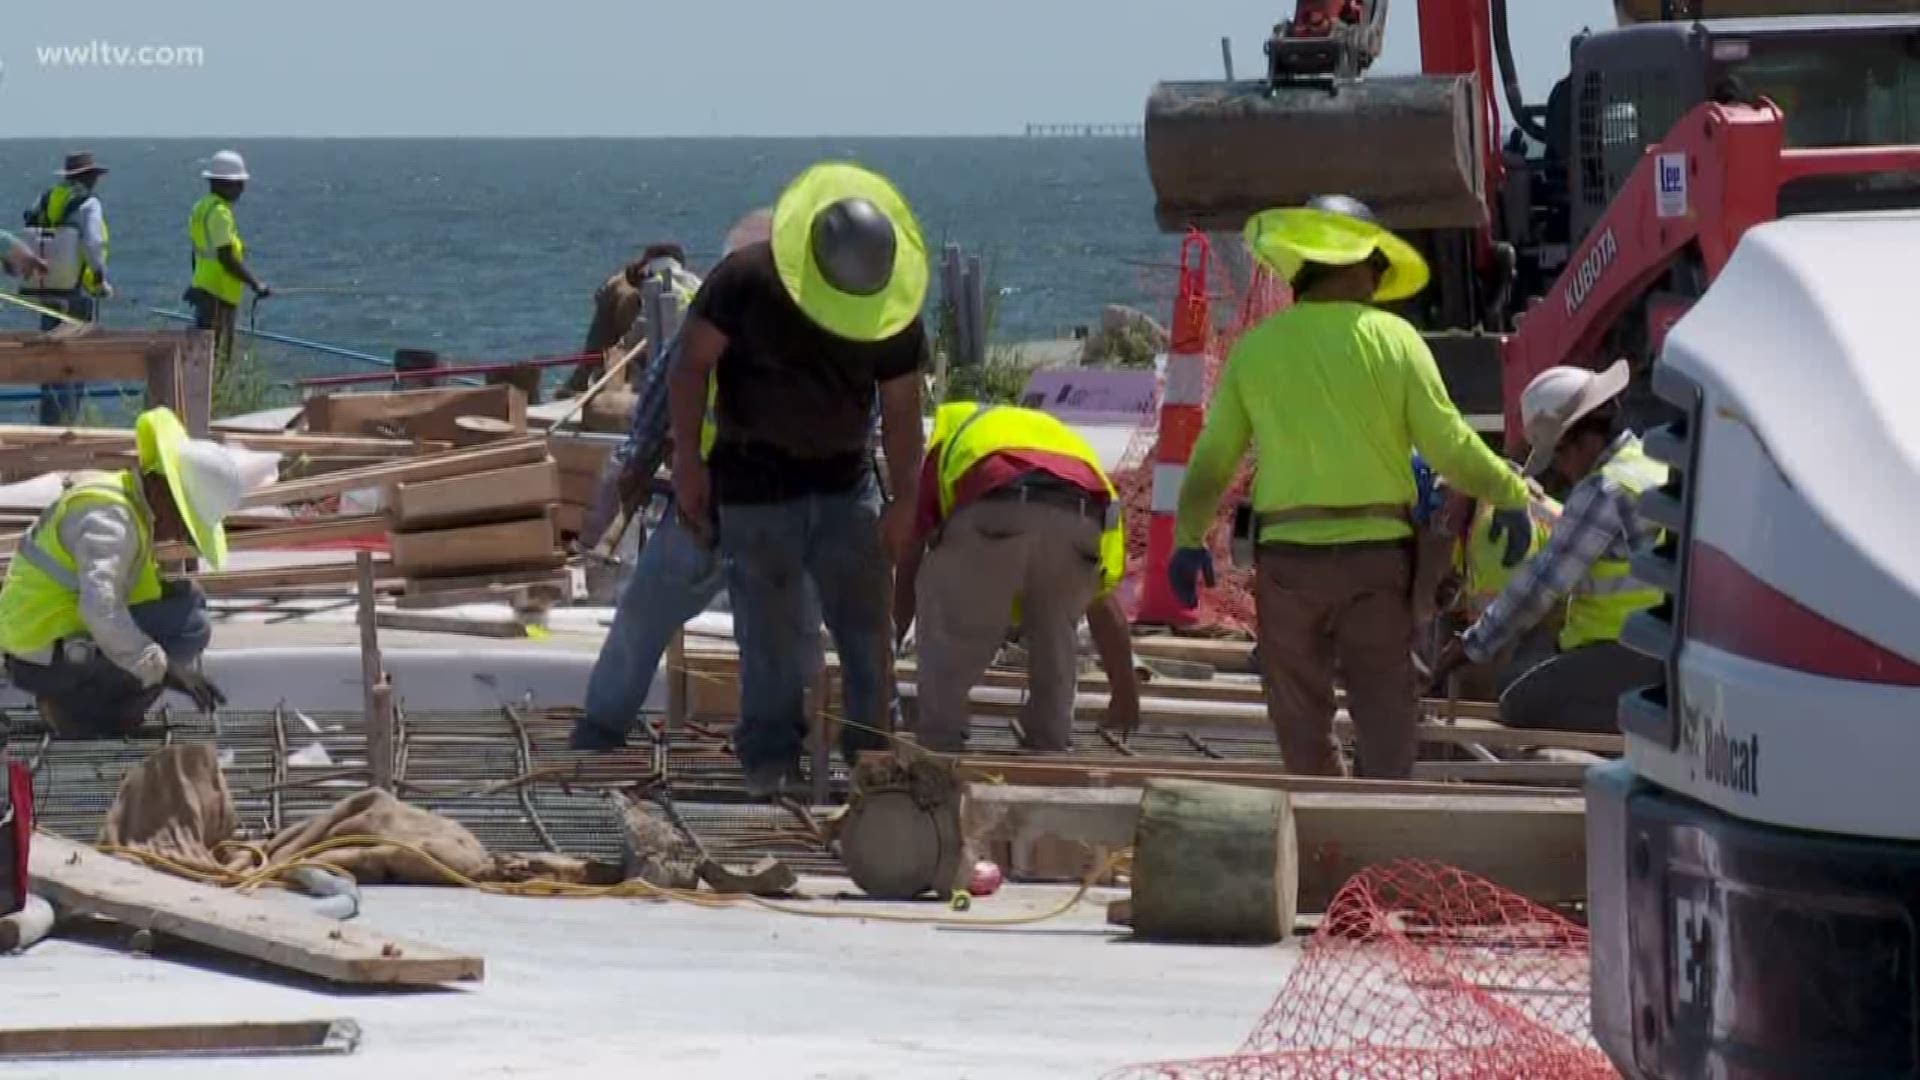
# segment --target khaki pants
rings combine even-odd
[[[1260,547],[1257,563],[1258,652],[1268,698],[1268,711],[1287,770],[1294,774],[1336,776],[1344,771],[1333,724],[1336,713],[1335,675],[1342,675],[1357,736],[1357,773],[1368,778],[1403,779],[1411,775],[1416,747],[1419,696],[1410,652],[1414,625],[1411,603],[1412,552],[1409,545],[1344,545],[1316,548],[1303,545],[1270,544]]]
[[[1070,748],[1073,705],[1078,683],[1077,628],[1085,610],[1099,592],[1101,523],[1066,509],[1040,504],[988,499],[962,508],[947,521],[925,557],[917,581],[918,705],[915,729],[922,745],[939,753],[963,751],[970,725],[969,695],[1005,639],[1015,598],[1020,600],[1023,635],[1029,653],[1029,695],[1020,717],[1031,750],[1062,751]]]

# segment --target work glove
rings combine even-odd
[[[1206,549],[1182,548],[1175,552],[1168,565],[1168,579],[1171,590],[1184,607],[1195,607],[1198,602],[1198,586],[1201,578],[1209,588],[1216,585],[1216,575],[1211,555]]]
[[[176,661],[169,664],[164,682],[166,688],[187,695],[201,711],[210,711],[225,705],[227,700],[223,692],[195,668],[183,662]]]
[[[1511,569],[1526,559],[1532,538],[1532,520],[1528,510],[1523,508],[1493,511],[1489,527],[1490,537],[1497,542],[1504,541],[1505,547],[1501,561],[1503,567]]]

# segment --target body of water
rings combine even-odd
[[[1156,232],[1142,149],[1136,139],[566,140],[268,140],[237,143],[254,178],[236,210],[250,265],[279,295],[259,306],[258,327],[387,356],[397,347],[429,348],[460,359],[485,360],[571,353],[585,336],[592,290],[650,240],[678,239],[701,271],[716,258],[727,228],[745,210],[772,203],[787,180],[811,162],[828,158],[858,160],[891,176],[913,204],[932,250],[953,241],[989,258],[991,284],[1001,290],[995,338],[1006,341],[1053,336],[1076,324],[1097,322],[1102,303],[1141,303],[1156,309],[1172,291],[1140,264],[1173,260],[1178,239]],[[100,187],[112,231],[111,275],[120,295],[103,310],[108,326],[158,326],[148,307],[183,308],[178,298],[189,280],[188,209],[206,188],[198,173],[218,142],[107,140],[70,145],[40,140],[0,141],[0,224],[14,228],[69,150],[90,149],[112,170]],[[344,370],[341,362],[275,349],[278,376]],[[0,313],[0,325],[31,327],[31,315]]]

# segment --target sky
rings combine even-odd
[[[79,6],[18,1],[0,25],[0,137],[360,137],[952,135],[1018,133],[1027,122],[1137,121],[1154,81],[1219,77],[1221,36],[1232,37],[1238,74],[1262,69],[1261,43],[1293,0],[752,0],[645,3],[632,0],[92,0]],[[1540,101],[1566,66],[1567,40],[1582,27],[1612,25],[1610,0],[1515,0],[1512,15],[1516,54],[1530,100]],[[1395,0],[1382,71],[1418,69],[1417,0]]]

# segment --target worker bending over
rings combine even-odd
[[[1626,618],[1663,600],[1662,592],[1632,577],[1629,562],[1635,548],[1655,542],[1661,530],[1638,512],[1639,496],[1666,483],[1668,468],[1647,456],[1637,435],[1623,428],[1617,400],[1629,384],[1629,365],[1622,359],[1601,373],[1573,367],[1553,367],[1537,376],[1521,395],[1520,412],[1530,452],[1525,468],[1534,477],[1550,469],[1573,486],[1544,549],[1522,567],[1477,621],[1444,650],[1435,674],[1442,675],[1466,661],[1484,662],[1542,620],[1563,596],[1566,600],[1565,623],[1558,637],[1559,654],[1531,668],[1505,689],[1500,698],[1501,721],[1509,726],[1593,732],[1617,731],[1617,700],[1623,694],[1659,680],[1660,663],[1619,643]]]
[[[37,698],[42,715],[57,732],[70,737],[111,737],[135,730],[165,688],[180,691],[205,710],[224,702],[222,695],[198,670],[197,662],[212,637],[203,594],[191,580],[161,580],[158,546],[170,542],[187,541],[216,569],[225,561],[226,543],[223,520],[241,502],[242,482],[235,462],[224,448],[206,441],[188,439],[175,414],[161,407],[142,414],[136,424],[138,467],[131,471],[75,474],[60,497],[43,511],[12,559],[0,595],[0,648],[11,683]]]
[[[840,746],[847,759],[884,743],[888,675],[891,568],[910,540],[922,446],[919,370],[929,349],[920,314],[929,275],[924,243],[908,204],[886,179],[855,166],[830,162],[810,168],[789,185],[776,205],[771,240],[736,251],[711,272],[693,303],[670,379],[675,498],[682,521],[706,544],[719,543],[742,656],[741,719],[734,740],[753,795],[777,795],[800,780],[799,762],[807,727],[803,701],[809,638],[817,637],[805,586],[811,581],[840,658],[846,711]],[[891,504],[883,510],[872,474],[870,442],[876,395],[880,404]],[[709,458],[699,451],[709,375],[717,379],[716,435]]]
[[[1474,623],[1499,596],[1517,569],[1506,565],[1508,545],[1495,534],[1497,528],[1491,506],[1463,494],[1443,489],[1432,526],[1452,541],[1442,608],[1454,628]],[[1554,613],[1483,663],[1460,672],[1462,678],[1454,687],[1436,686],[1436,692],[1455,690],[1446,696],[1495,701],[1513,678],[1554,653],[1554,640],[1562,620]],[[1526,559],[1543,551],[1561,509],[1559,503],[1535,490],[1529,504],[1531,527]],[[1440,646],[1455,636],[1448,631]]]
[[[1170,584],[1183,603],[1196,603],[1198,578],[1213,582],[1213,564],[1204,546],[1219,500],[1250,443],[1255,451],[1258,647],[1270,718],[1290,773],[1338,776],[1343,767],[1334,733],[1336,664],[1357,732],[1357,771],[1371,778],[1409,777],[1415,757],[1419,691],[1411,652],[1414,636],[1413,451],[1453,485],[1496,506],[1511,562],[1519,562],[1527,541],[1527,486],[1471,430],[1447,395],[1435,362],[1418,332],[1402,318],[1371,306],[1413,297],[1428,281],[1428,267],[1415,249],[1377,224],[1365,206],[1345,197],[1323,197],[1306,207],[1263,212],[1248,224],[1247,241],[1255,256],[1291,283],[1297,302],[1249,331],[1234,348],[1218,383],[1179,495],[1176,553],[1169,566]]]
[[[22,293],[49,308],[85,322],[97,322],[99,301],[114,295],[107,274],[109,234],[103,204],[95,189],[109,170],[98,164],[90,152],[68,154],[58,175],[61,182],[46,191],[24,215],[25,226],[52,237],[48,248],[55,254],[47,274],[23,284]],[[84,383],[43,383],[39,405],[39,424],[50,426],[72,424],[77,417]],[[52,330],[61,323],[51,316],[42,316],[42,330]]]
[[[635,260],[610,277],[593,293],[593,313],[582,352],[603,358],[616,349],[622,354],[653,334],[643,311],[643,288],[650,277],[659,279],[683,312],[702,283],[700,278],[687,269],[685,251],[679,243],[665,242],[648,245]],[[575,366],[566,388],[572,394],[583,393],[604,370],[605,359]]]
[[[899,640],[918,615],[917,739],[927,749],[947,753],[963,752],[971,724],[970,694],[1005,638],[1010,619],[1017,616],[1029,654],[1029,692],[1021,716],[1027,749],[1068,751],[1079,675],[1077,629],[1084,612],[1108,675],[1111,695],[1106,727],[1123,732],[1138,726],[1139,699],[1127,622],[1112,592],[1125,572],[1125,542],[1115,490],[1092,449],[1068,427],[1044,412],[1018,407],[952,403],[939,407],[920,479],[914,538],[895,578],[895,628]]]
[[[192,283],[183,296],[194,312],[196,329],[214,331],[216,371],[223,371],[231,358],[238,308],[247,287],[259,298],[271,297],[271,290],[253,273],[245,259],[245,246],[238,232],[232,206],[240,199],[251,176],[240,153],[224,149],[214,154],[202,175],[208,182],[210,192],[194,204],[187,227],[192,251]]]

